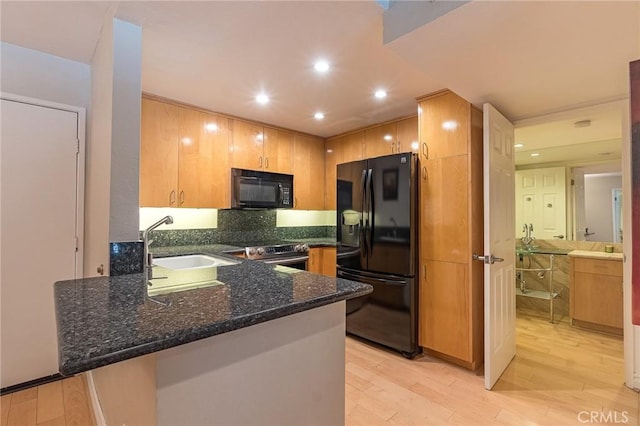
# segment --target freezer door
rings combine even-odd
[[[368,224],[368,217],[363,209],[367,203],[366,194],[364,190],[367,174],[366,161],[358,161],[337,165],[337,193],[336,213],[337,233],[336,237],[338,253],[350,253],[346,256],[338,257],[337,263],[354,269],[366,269],[367,258],[365,240],[365,229]]]
[[[417,292],[415,278],[403,278],[372,274],[338,268],[338,277],[369,284],[373,286],[373,292],[367,295],[347,301],[347,307],[346,330],[348,334],[354,335],[399,351],[405,356],[411,358],[420,352],[417,342]]]
[[[367,239],[369,243],[367,252],[368,256],[367,270],[382,273],[406,276],[415,276],[416,250],[416,231],[417,225],[416,216],[417,200],[415,166],[416,156],[409,153],[405,153],[375,158],[368,160],[368,166],[371,171],[371,176],[367,183],[367,192],[369,225]]]

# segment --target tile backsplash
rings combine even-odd
[[[335,238],[335,226],[325,224],[308,226],[295,226],[297,221],[304,223],[326,223],[325,217],[332,217],[336,214],[332,212],[299,212],[282,214],[279,219],[277,210],[218,210],[216,216],[216,228],[209,227],[194,229],[157,229],[151,232],[152,242],[149,247],[163,247],[187,245],[225,244],[236,245],[242,245],[253,242],[258,243],[263,242],[315,238]],[[163,214],[172,214],[165,211],[154,214],[159,217]],[[181,226],[176,222],[180,219],[174,218],[174,226]],[[306,220],[306,216],[314,215],[310,220]]]

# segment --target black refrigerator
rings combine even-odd
[[[406,357],[411,358],[421,351],[417,342],[418,304],[418,283],[416,279],[418,260],[418,210],[417,192],[418,176],[417,155],[408,152],[337,165],[337,276],[373,285],[373,292],[368,295],[347,301],[346,333],[398,350]]]

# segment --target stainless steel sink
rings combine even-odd
[[[188,270],[209,268],[233,265],[239,264],[241,261],[210,255],[197,254],[193,255],[189,255],[158,258],[153,259],[153,265],[159,266],[171,270]]]

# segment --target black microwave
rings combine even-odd
[[[232,168],[231,170],[232,178],[232,200],[231,207],[235,209],[266,208],[293,208],[293,175]]]

